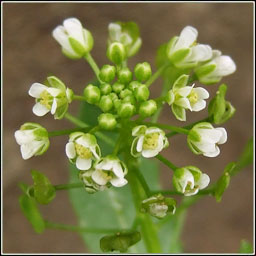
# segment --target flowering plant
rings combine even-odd
[[[128,59],[138,52],[142,44],[138,26],[133,22],[117,22],[109,24],[106,55],[111,63],[98,67],[91,54],[94,43],[93,35],[75,18],[69,18],[53,30],[53,37],[61,47],[63,54],[73,60],[85,58],[94,72],[97,81],[89,83],[85,86],[82,95],[78,95],[56,76],[47,77],[46,82],[32,84],[28,94],[36,100],[32,113],[40,117],[50,112],[57,120],[65,118],[75,125],[75,129],[56,131],[48,131],[39,124],[25,123],[15,133],[15,139],[20,146],[23,159],[44,154],[49,146],[49,139],[58,135],[68,135],[65,151],[70,164],[71,174],[71,183],[62,185],[52,185],[49,179],[41,172],[34,170],[30,173],[35,183],[31,186],[21,183],[22,194],[19,201],[22,210],[36,232],[41,233],[47,228],[56,228],[79,231],[90,249],[94,252],[103,251],[166,253],[180,251],[179,242],[172,241],[172,248],[166,247],[170,242],[165,230],[173,227],[173,223],[179,220],[187,207],[205,195],[211,195],[219,202],[228,186],[232,176],[252,161],[252,139],[240,159],[227,165],[222,175],[216,183],[211,182],[210,173],[184,162],[185,167],[179,167],[163,156],[164,149],[172,145],[172,137],[178,134],[187,135],[187,143],[193,154],[216,158],[220,153],[219,145],[227,142],[227,130],[223,127],[213,127],[227,121],[235,114],[235,108],[224,98],[228,87],[223,83],[208,105],[208,117],[186,126],[182,125],[187,115],[194,111],[201,111],[206,108],[209,96],[207,86],[217,83],[224,77],[235,72],[236,66],[231,57],[223,55],[218,50],[214,50],[208,45],[197,43],[198,31],[194,27],[186,26],[178,36],[171,37],[170,41],[160,46],[157,55],[157,71],[153,73],[150,64],[146,62],[137,63],[132,71],[128,66]],[[54,223],[43,219],[37,204],[49,204],[55,198],[57,190],[70,189],[71,200],[79,216],[79,226],[73,226]],[[155,158],[170,168],[173,173],[172,182],[174,190],[161,190],[158,183],[158,172],[154,162],[148,158]],[[158,119],[164,105],[170,105],[174,117],[181,123],[182,127],[159,123]],[[150,97],[150,87],[160,76],[165,80],[161,95],[157,98]],[[80,117],[69,114],[69,105],[75,101],[82,101]]]

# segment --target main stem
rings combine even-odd
[[[128,166],[129,171],[127,175],[127,178],[129,182],[131,189],[135,206],[138,218],[140,222],[141,226],[141,231],[144,242],[148,252],[151,253],[161,253],[161,248],[156,228],[149,215],[141,213],[140,210],[141,205],[141,201],[148,197],[147,196],[136,174],[137,163],[128,152],[130,151],[128,149],[125,154],[125,161]]]

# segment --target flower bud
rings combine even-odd
[[[58,26],[54,29],[52,34],[56,41],[62,46],[62,50],[63,54],[72,59],[77,59],[83,57],[86,53],[90,52],[92,48],[94,43],[93,38],[90,32],[90,31],[87,30],[83,28],[81,23],[78,19],[74,18],[69,18],[64,20],[63,25]]]
[[[98,116],[98,122],[100,127],[106,130],[111,130],[115,128],[117,124],[116,120],[114,116],[115,115],[113,115],[109,113],[104,113]]]
[[[128,102],[134,105],[135,105],[136,101],[134,96],[132,95],[128,95],[122,99],[122,102]]]
[[[95,104],[99,102],[100,98],[100,89],[98,87],[91,84],[89,84],[84,90],[84,95],[86,99],[87,102],[91,104]]]
[[[154,217],[161,219],[165,217],[169,211],[172,214],[174,214],[176,210],[176,202],[174,199],[170,198],[166,198],[160,194],[156,195],[155,195],[142,201],[141,207],[141,211],[145,213],[148,213]]]
[[[119,110],[122,103],[122,101],[121,100],[117,98],[118,99],[115,99],[113,100],[114,106],[117,112]]]
[[[225,122],[231,118],[234,114],[236,110],[235,109],[231,104],[231,103],[225,100],[225,95],[227,90],[227,86],[225,84],[221,84],[219,88],[217,92],[216,91],[216,95],[210,102],[208,108],[209,117],[211,117],[214,123],[217,124],[221,124]]]
[[[137,231],[131,231],[129,232],[119,232],[114,235],[110,235],[102,237],[100,240],[100,247],[103,252],[112,252],[114,251],[125,252],[129,249],[128,248],[141,240],[141,236],[139,232]]]
[[[132,73],[129,68],[125,67],[118,71],[118,79],[120,83],[124,84],[128,84],[132,79]]]
[[[22,157],[25,161],[33,156],[41,155],[45,152],[46,152],[49,146],[50,142],[49,143],[48,133],[46,129],[40,125],[36,123],[24,123],[20,128],[20,130],[16,131],[14,135],[17,143],[21,146],[20,149],[22,156]]]
[[[108,65],[103,65],[103,66],[100,71],[99,76],[102,81],[106,83],[108,83],[112,81],[115,77],[116,72],[116,68],[114,66]]]
[[[125,103],[121,103],[121,104],[118,110],[116,111],[118,111],[118,115],[122,118],[127,118],[132,116],[135,112],[135,106],[130,103],[126,102]]]
[[[111,98],[114,103],[114,100],[118,99],[118,98],[117,94],[112,92],[112,93],[109,94],[109,95]]]
[[[128,88],[129,89],[132,91],[136,90],[134,89],[141,85],[142,84],[137,81],[133,81],[129,83]]]
[[[122,43],[114,42],[108,46],[107,52],[107,56],[109,59],[109,60],[118,65],[122,63],[125,60],[126,56],[125,48],[123,44]]]
[[[124,89],[125,85],[118,82],[115,82],[112,86],[113,91],[118,94],[119,93]]]
[[[107,95],[111,93],[112,89],[111,85],[107,83],[102,84],[100,86],[100,90],[102,95]]]
[[[141,82],[146,81],[151,77],[152,73],[150,64],[148,62],[144,62],[142,63],[138,63],[135,67],[134,72],[137,79],[137,80]]]
[[[110,96],[109,95],[105,95],[101,97],[99,104],[99,106],[103,112],[107,112],[112,109],[113,105],[113,102]]]
[[[150,93],[148,87],[146,85],[142,84],[140,84],[140,87],[139,85],[136,89],[135,87],[134,94],[137,101],[146,101],[148,98]]]
[[[143,102],[140,104],[139,111],[140,116],[144,117],[148,117],[153,115],[157,110],[157,105],[155,101],[153,100],[150,100]]]
[[[132,91],[128,89],[125,89],[121,91],[119,95],[121,99],[123,99],[127,96],[129,96],[133,95]]]

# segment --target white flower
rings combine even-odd
[[[121,187],[127,184],[127,180],[124,178],[128,171],[126,165],[119,159],[115,156],[110,155],[108,156],[103,158],[96,163],[94,168],[95,168],[91,176],[93,181],[97,183],[98,185],[103,186],[107,185],[109,183],[116,187]]]
[[[176,202],[174,199],[170,198],[166,198],[160,194],[152,196],[151,197],[146,199],[142,201],[141,207],[141,211],[147,213],[148,213],[153,216],[160,219],[165,217],[169,212],[172,214],[174,214],[176,210]]]
[[[186,86],[186,84],[188,80],[188,76],[186,75],[181,75],[175,82],[172,89],[168,92],[167,97],[167,103],[172,106],[172,110],[177,119],[181,121],[186,121],[186,114],[185,110],[188,109],[191,111],[200,111],[206,107],[206,103],[205,99],[209,98],[209,93],[204,88],[200,87],[194,88],[195,83],[191,86]],[[183,82],[179,81],[183,80]]]
[[[24,123],[20,128],[20,130],[17,130],[14,135],[17,143],[21,146],[20,148],[23,159],[27,160],[33,156],[41,155],[42,154],[48,149],[49,145],[48,133],[46,129],[40,125],[35,123]]]
[[[51,87],[49,87],[43,84],[37,83],[33,83],[30,88],[28,94],[33,97],[37,100],[32,110],[35,115],[39,116],[43,116],[49,112],[53,115],[55,119],[59,119],[63,118],[68,108],[68,103],[72,102],[72,94],[73,94],[72,90],[66,87],[58,78],[53,76],[46,78]]]
[[[118,42],[123,44],[126,50],[127,56],[130,57],[136,54],[141,46],[142,42],[141,38],[139,36],[139,32],[138,27],[135,22],[131,22],[123,23],[119,22],[117,23],[110,23],[108,27],[109,33],[109,37],[108,44],[110,44],[114,42]]]
[[[205,122],[201,122],[203,123],[196,124],[189,132],[187,139],[188,144],[191,150],[196,154],[203,154],[204,156],[211,157],[215,157],[219,155],[220,151],[218,144],[224,144],[227,140],[227,133],[224,127],[215,128],[209,123]]]
[[[197,44],[196,41],[198,34],[197,30],[191,26],[186,26],[182,31],[179,37],[172,38],[168,44],[167,51],[168,58],[174,63],[174,65],[180,68],[187,68],[196,66],[200,62],[209,60],[212,56],[212,50],[210,46],[202,44]]]
[[[197,194],[199,190],[203,189],[209,185],[210,179],[208,175],[201,172],[197,167],[193,166],[185,166],[187,167],[180,168],[176,170],[175,170],[173,178],[173,184],[175,188],[178,192],[182,193],[186,196],[189,196]]]
[[[74,18],[69,18],[64,20],[63,25],[64,26],[60,25],[53,30],[52,35],[58,43],[62,46],[62,50],[65,55],[69,57],[74,59],[83,57],[83,56],[91,50],[93,46],[93,38],[89,30],[84,29],[81,23],[78,19]]]
[[[131,148],[131,153],[134,157],[138,157],[140,154],[144,157],[146,158],[150,158],[155,156],[159,154],[160,150],[161,151],[169,145],[168,140],[165,135],[164,131],[156,127],[152,127],[148,128],[144,125],[140,125],[133,128],[132,132],[132,136],[136,136],[136,137],[133,141]]]
[[[70,133],[70,137],[69,141],[66,145],[66,154],[71,162],[76,164],[77,169],[82,170],[87,170],[91,168],[93,160],[97,160],[100,159],[101,154],[100,149],[97,143],[95,136],[88,133],[79,132],[75,132],[71,134]]]
[[[230,75],[236,71],[236,65],[230,56],[221,55],[221,52],[217,50],[212,51],[214,52],[212,60],[202,65],[195,69],[195,72],[200,82],[204,84],[213,84],[219,82],[222,78],[224,76]]]

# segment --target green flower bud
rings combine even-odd
[[[223,85],[220,85],[215,97],[211,100],[208,107],[208,111],[209,115],[212,119],[215,124],[221,124],[225,122],[231,118],[234,114],[236,110],[235,109],[231,104],[231,103],[225,100],[225,95],[227,90],[227,86],[225,84],[221,84]]]
[[[143,82],[141,81],[146,81],[151,77],[152,73],[150,64],[148,62],[144,62],[142,63],[138,63],[135,67],[134,71],[135,75],[138,80],[138,81]]]
[[[129,89],[132,91],[136,90],[134,89],[137,88],[139,86],[141,85],[139,84],[142,84],[137,81],[133,81],[129,83],[128,88]]]
[[[99,102],[101,93],[100,94],[100,89],[98,87],[91,84],[89,84],[84,90],[84,95],[86,99],[87,102],[91,104],[95,104]]]
[[[132,79],[132,73],[129,68],[125,67],[118,71],[118,78],[120,83],[124,84],[128,84]]]
[[[155,101],[153,100],[150,100],[143,102],[140,104],[139,111],[140,116],[144,117],[148,117],[153,115],[157,110],[157,105]]]
[[[119,93],[124,89],[125,85],[118,82],[115,82],[112,86],[113,91],[118,94]]]
[[[134,96],[132,95],[127,95],[126,97],[122,99],[122,102],[128,102],[134,105],[135,105],[136,101]]]
[[[102,84],[101,83],[100,88],[101,94],[106,95],[110,94],[112,90],[112,88],[110,84],[106,83]]]
[[[100,247],[103,252],[110,252],[115,251],[126,252],[128,248],[136,243],[141,240],[141,236],[139,232],[137,231],[132,231],[130,232],[119,232],[114,235],[110,235],[102,237],[100,240]]]
[[[121,99],[122,98],[123,99],[127,96],[133,95],[132,91],[128,89],[125,89],[121,91],[119,95]]]
[[[137,100],[138,101],[146,101],[148,98],[150,93],[148,87],[146,85],[142,84],[136,88],[135,89],[134,93],[135,97]]]
[[[117,112],[118,110],[118,115],[122,118],[127,118],[132,116],[135,112],[135,106],[130,103],[126,102],[124,103],[122,103],[118,109]]]
[[[55,194],[55,189],[46,176],[42,173],[38,171],[32,169],[31,174],[34,181],[33,190],[33,196],[39,204],[47,204],[51,202],[55,197],[56,193]]]
[[[98,122],[100,127],[106,130],[111,130],[115,128],[117,124],[116,120],[114,116],[115,115],[113,115],[109,113],[104,113],[98,116]]]
[[[113,102],[110,96],[109,95],[105,95],[101,97],[99,104],[99,106],[103,112],[108,112],[113,106]]]
[[[109,94],[109,95],[111,98],[114,103],[114,100],[118,99],[118,98],[117,94],[112,92],[112,93]]]
[[[170,198],[166,198],[160,194],[156,195],[155,195],[142,201],[141,208],[141,212],[148,213],[153,216],[160,219],[165,217],[169,211],[172,214],[174,214],[176,210],[176,202],[174,199]]]
[[[109,60],[118,65],[119,64],[120,64],[124,61],[126,57],[126,53],[124,45],[121,43],[115,42],[111,44],[110,44],[107,50],[107,56],[109,59]]]
[[[115,99],[113,100],[114,106],[116,110],[117,111],[118,111],[122,103],[122,101],[121,100],[117,98],[118,99]]]
[[[112,81],[115,77],[116,73],[116,68],[114,66],[108,65],[103,65],[103,66],[100,71],[99,76],[102,81],[108,83]]]

